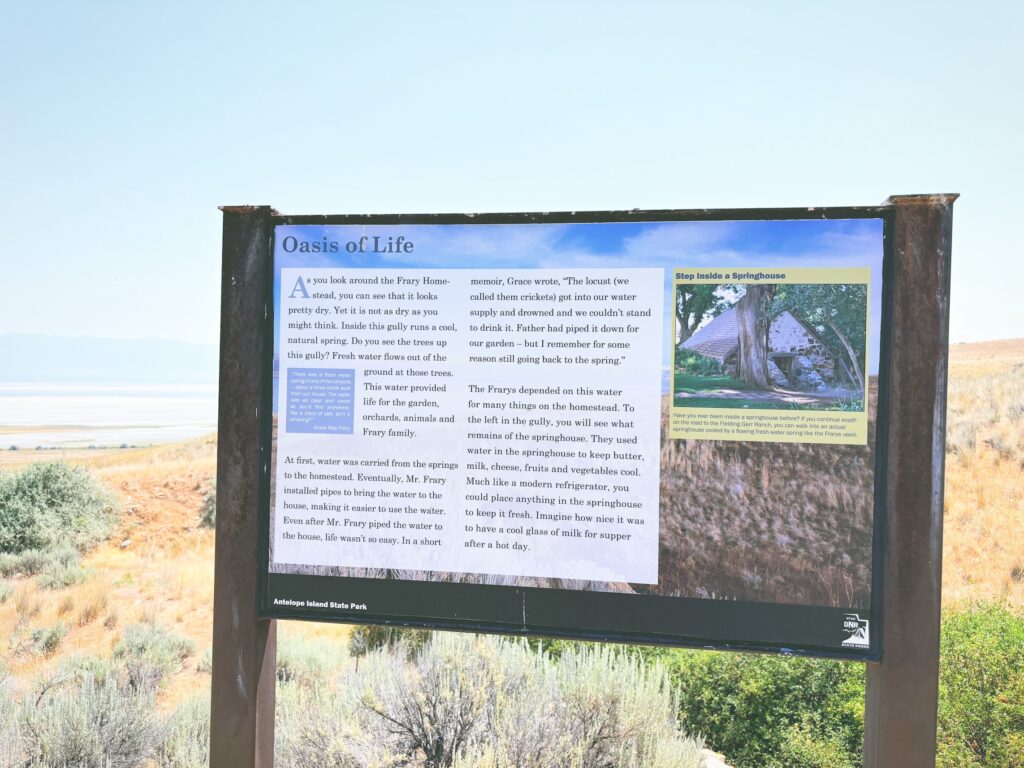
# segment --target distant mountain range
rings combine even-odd
[[[217,346],[156,338],[126,339],[60,336],[37,334],[0,335],[0,383],[31,383],[216,384],[218,371],[218,351]]]

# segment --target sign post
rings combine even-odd
[[[883,660],[868,663],[864,747],[864,768],[931,768],[935,765],[941,607],[941,571],[952,215],[956,194],[895,196],[886,201],[895,208],[894,246],[893,315],[888,478],[885,574],[883,598]]]
[[[509,634],[774,652],[869,661],[864,764],[870,768],[934,766],[951,208],[956,195],[895,196],[881,206],[853,208],[462,215],[282,216],[269,207],[224,207],[224,221],[211,738],[211,768],[273,765],[276,618],[386,624]]]
[[[276,667],[276,623],[257,616],[258,540],[257,513],[260,467],[270,459],[261,453],[259,406],[263,381],[260,371],[266,340],[260,329],[265,310],[270,258],[270,207],[223,207],[223,230],[216,520],[216,531],[211,710],[210,768],[248,767],[273,768]]]

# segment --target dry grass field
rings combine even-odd
[[[662,531],[660,591],[685,595],[855,606],[862,603],[870,577],[871,513],[864,483],[872,461],[867,452],[847,447],[662,441]],[[949,375],[943,593],[947,604],[1002,597],[1024,606],[1024,339],[952,345]]]
[[[128,625],[152,623],[191,640],[196,650],[161,690],[160,707],[169,711],[188,698],[208,691],[213,585],[213,530],[202,524],[202,515],[215,473],[216,439],[211,437],[179,444],[126,450],[83,450],[63,453],[26,451],[0,453],[0,470],[15,470],[32,461],[61,459],[87,467],[121,499],[123,515],[115,534],[82,559],[87,575],[83,582],[55,590],[38,588],[38,577],[5,578],[10,593],[0,607],[0,678],[5,668],[19,690],[27,690],[35,680],[55,672],[73,656],[96,656],[107,659]],[[54,654],[42,654],[25,650],[19,639],[59,622],[69,629]],[[323,639],[345,637],[348,629],[329,625],[291,624],[282,633],[285,643],[289,637]]]
[[[22,692],[75,655],[109,656],[128,625],[154,622],[194,641],[195,652],[161,690],[159,705],[168,710],[194,695],[206,696],[212,608],[213,532],[200,522],[215,470],[215,441],[213,437],[174,445],[140,449],[70,452],[62,458],[87,467],[121,498],[123,513],[117,532],[82,560],[88,574],[83,582],[59,589],[41,589],[37,576],[4,578],[0,606],[0,662]],[[764,447],[749,444],[683,443],[665,445],[663,482],[686,506],[663,509],[662,561],[667,593],[856,605],[868,580],[869,516],[864,497],[855,492],[871,462],[864,450],[793,445]],[[944,597],[948,604],[1001,596],[1024,606],[1024,373],[1024,340],[956,346],[952,350],[946,497]],[[331,644],[345,636],[345,627],[284,622],[282,645],[292,640]],[[25,652],[17,638],[60,621],[69,629],[52,655]],[[61,458],[50,452],[0,452],[0,470],[17,469],[36,460]],[[788,503],[765,507],[764,498],[787,499]],[[818,507],[840,510],[839,514],[821,515]]]
[[[1005,597],[1018,605],[1024,605],[1024,339],[951,346],[945,499],[943,598],[946,603]]]

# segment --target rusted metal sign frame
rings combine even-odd
[[[214,604],[211,676],[211,767],[252,766],[267,768],[273,765],[276,668],[276,622],[257,616],[258,547],[260,539],[257,521],[261,480],[270,457],[264,452],[259,409],[264,397],[261,371],[267,339],[262,330],[270,268],[271,209],[266,207],[223,207],[222,272],[219,383]]]
[[[376,624],[670,646],[772,652],[856,660],[879,659],[881,651],[880,631],[872,631],[868,647],[843,646],[843,617],[857,606],[835,607],[566,590],[459,583],[269,573],[271,464],[261,485],[259,613],[262,617],[363,624]],[[277,226],[502,225],[675,222],[874,220],[882,222],[882,287],[891,282],[893,209],[885,205],[849,207],[622,211],[464,214],[279,215],[270,217],[274,230]],[[872,517],[871,594],[880,594],[883,571],[881,563],[884,517],[890,306],[882,297]],[[294,598],[297,594],[319,603],[353,602],[371,605],[368,611],[323,610],[274,605],[274,597]],[[272,405],[273,349],[266,346],[263,438],[265,446],[273,446]],[[275,308],[271,292],[263,324],[268,337],[274,336]],[[870,627],[879,628],[883,617],[873,598],[867,612]]]
[[[883,537],[884,588],[881,594],[883,659],[867,664],[867,691],[865,707],[864,768],[933,768],[935,764],[941,606],[942,541],[952,217],[956,194],[891,196],[886,202],[895,211],[893,232],[894,270],[891,282],[892,338],[886,490],[887,523]]]
[[[865,724],[865,765],[869,768],[929,768],[934,767],[941,585],[942,505],[952,206],[957,195],[892,196],[881,209],[892,220],[888,282],[892,350],[883,350],[882,365],[890,364],[891,399],[877,420],[891,422],[884,439],[890,457],[884,473],[886,515],[876,515],[875,542],[885,571],[875,567],[872,612],[881,611],[883,659],[869,663]],[[261,431],[260,405],[269,401],[262,369],[269,337],[263,332],[272,282],[272,232],[280,217],[270,207],[224,207],[216,553],[212,676],[211,767],[273,766],[276,622],[257,613],[258,566],[264,553],[256,514],[269,470],[269,445]],[[745,211],[747,218],[756,218],[756,211]]]

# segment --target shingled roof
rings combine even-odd
[[[686,341],[681,346],[722,363],[726,358],[736,351],[739,345],[738,323],[735,308],[726,311],[698,330]]]

